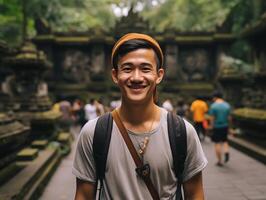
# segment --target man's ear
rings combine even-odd
[[[158,73],[158,77],[156,81],[156,84],[159,84],[162,80],[164,76],[164,69],[160,68],[157,73]]]
[[[112,79],[115,84],[119,83],[118,82],[117,75],[117,69],[116,71],[113,67],[112,72]]]

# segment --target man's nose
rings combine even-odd
[[[136,81],[137,80],[138,81],[143,79],[142,72],[138,69],[134,69],[136,70],[133,70],[131,78],[131,80],[135,80]]]

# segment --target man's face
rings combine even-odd
[[[119,86],[122,93],[122,97],[123,101],[130,103],[137,104],[147,103],[153,100],[153,93],[155,89],[156,85],[160,83],[162,79],[164,74],[164,70],[160,68],[157,72],[157,67],[155,53],[152,49],[139,49],[128,53],[119,59],[118,64],[118,70],[112,69],[112,75],[113,81]]]

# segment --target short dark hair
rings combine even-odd
[[[128,41],[127,41],[120,46],[114,55],[113,59],[113,63],[112,63],[115,70],[119,69],[118,68],[118,60],[125,55],[130,52],[140,49],[150,49],[154,50],[155,54],[155,56],[157,67],[157,71],[162,65],[162,61],[160,56],[160,52],[151,44],[148,41],[140,39],[133,39]]]
[[[91,98],[90,100],[90,104],[93,104],[95,100],[95,98]]]
[[[196,99],[203,100],[204,100],[203,96],[202,95],[198,95],[197,94]]]
[[[222,92],[218,91],[214,91],[212,95],[213,98],[223,98],[223,96]]]

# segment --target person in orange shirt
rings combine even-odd
[[[205,114],[208,110],[208,106],[206,102],[204,101],[202,97],[198,96],[200,97],[195,98],[197,99],[193,101],[191,105],[190,110],[193,114],[193,116],[194,126],[196,130],[200,140],[204,140],[205,136],[205,130],[203,126],[203,122],[205,118]],[[201,134],[202,136],[202,137],[200,136]]]

